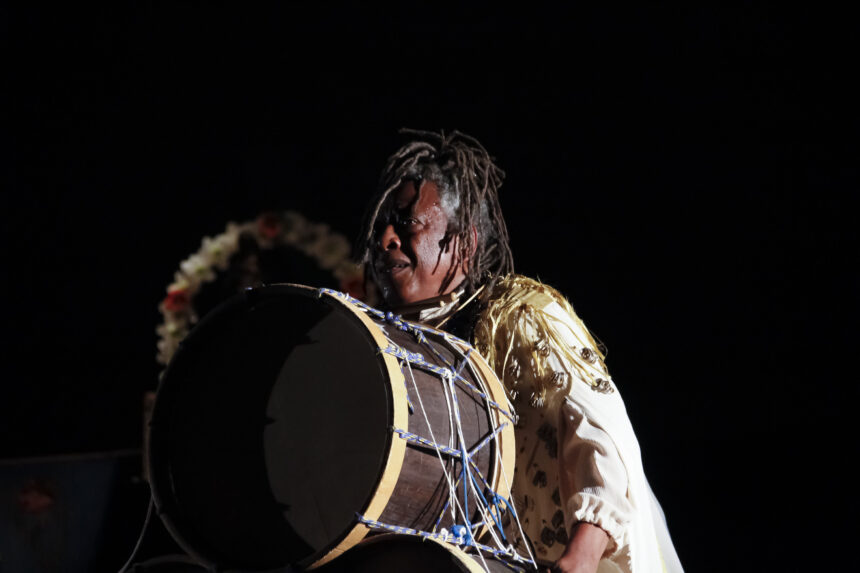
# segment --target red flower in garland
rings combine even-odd
[[[282,225],[281,218],[275,213],[270,212],[262,214],[259,218],[257,222],[260,235],[267,239],[273,239],[280,234]]]
[[[171,291],[169,291],[163,302],[165,309],[171,312],[179,312],[186,309],[190,304],[190,299],[188,290],[183,288]]]

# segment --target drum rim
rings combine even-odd
[[[394,438],[394,432],[389,432],[387,437],[388,453],[376,486],[361,511],[363,516],[376,521],[382,514],[394,492],[396,484],[400,476],[406,453],[406,441]],[[394,427],[408,427],[408,401],[406,390],[405,378],[397,358],[387,353],[380,353],[388,375],[389,392],[389,415]],[[370,531],[365,524],[356,519],[353,526],[318,559],[307,564],[307,569],[314,569],[336,558],[362,540]],[[388,341],[378,325],[354,305],[331,293],[323,293],[330,299],[335,301],[346,309],[362,323],[380,349],[388,347]]]
[[[512,423],[504,419],[500,411],[495,408],[488,408],[497,427],[506,424],[500,431],[498,437],[498,447],[500,451],[501,472],[496,464],[492,464],[493,472],[488,478],[493,491],[510,501],[515,469],[516,447],[515,430]],[[479,372],[475,372],[476,379],[482,379],[486,382],[487,390],[492,400],[499,405],[504,405],[508,401],[506,392],[501,381],[482,355],[475,350],[470,356],[472,360],[469,365],[480,372],[481,376],[478,376]],[[478,537],[482,536],[488,531],[485,525],[479,532]],[[455,338],[451,343],[460,347]],[[502,471],[507,479],[507,483],[503,480]],[[511,410],[511,414],[516,414]]]
[[[148,428],[149,437],[147,451],[149,484],[156,512],[175,541],[196,560],[210,568],[224,566],[205,553],[207,547],[196,547],[182,531],[181,521],[174,518],[175,500],[170,485],[168,464],[160,461],[168,458],[165,452],[169,440],[166,429],[173,384],[167,384],[173,364],[173,359],[164,372],[157,391]],[[205,316],[180,345],[173,357],[179,356],[183,347],[194,345],[195,335],[205,330],[205,325],[238,306],[252,304],[253,299],[273,293],[285,292],[320,299],[325,296],[328,303],[348,310],[347,316],[359,321],[366,333],[379,348],[385,348],[388,343],[381,330],[366,314],[348,302],[335,295],[321,292],[316,288],[294,283],[275,283],[247,290],[227,299]],[[387,434],[387,455],[377,479],[361,510],[363,516],[375,520],[379,518],[393,494],[406,455],[406,442],[395,438],[392,432]],[[408,413],[405,379],[395,356],[380,352],[388,377],[388,415],[394,427],[407,427]],[[297,562],[287,564],[313,569],[334,559],[359,542],[369,533],[369,529],[356,518],[341,535],[324,548]]]

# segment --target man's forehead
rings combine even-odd
[[[432,180],[423,180],[419,181],[407,180],[394,192],[394,208],[399,211],[409,208],[418,209],[432,207],[439,204],[439,195],[437,185]]]

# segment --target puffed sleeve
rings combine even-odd
[[[607,532],[611,539],[605,554],[610,555],[627,544],[627,533],[634,509],[628,496],[629,475],[617,443],[624,440],[627,434],[625,409],[603,361],[589,358],[598,355],[598,350],[585,326],[571,311],[553,302],[542,310],[548,318],[548,327],[563,347],[575,350],[574,356],[580,359],[576,365],[571,363],[571,353],[553,351],[547,360],[551,368],[565,372],[571,379],[567,394],[558,406],[558,455],[559,489],[568,533],[577,522],[592,523]]]
[[[573,400],[566,399],[560,408],[558,425],[559,433],[558,453],[559,469],[559,484],[566,525],[568,532],[577,522],[586,522],[596,525],[608,533],[611,539],[606,553],[611,554],[626,543],[625,534],[633,509],[627,497],[628,485],[627,471],[611,437],[604,428],[589,418]]]
[[[479,350],[486,353],[516,404],[517,411],[526,421],[519,430],[525,441],[531,439],[530,433],[539,432],[538,437],[554,434],[540,428],[541,419],[555,426],[556,444],[552,455],[538,464],[558,464],[557,472],[546,471],[546,485],[535,489],[529,472],[534,464],[527,462],[520,483],[520,494],[534,499],[538,523],[550,520],[552,507],[548,501],[541,506],[539,496],[548,496],[557,486],[558,496],[556,504],[560,506],[567,532],[578,522],[592,523],[607,532],[611,538],[605,557],[630,553],[630,524],[634,517],[635,504],[630,493],[636,487],[627,462],[639,460],[638,445],[620,395],[606,368],[600,348],[570,304],[553,289],[520,278],[504,284],[508,290],[485,314],[478,330]],[[554,544],[547,552],[546,558],[557,558],[562,548]],[[527,532],[533,540],[540,537],[539,527]]]

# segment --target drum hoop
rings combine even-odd
[[[401,472],[406,452],[406,441],[393,438],[393,432],[389,437],[389,448],[380,478],[366,506],[362,510],[362,515],[374,520],[381,516],[393,493]],[[394,427],[408,427],[408,413],[405,377],[395,356],[380,352],[388,375],[388,381],[391,393],[390,414]],[[354,525],[336,545],[315,561],[306,568],[312,570],[334,559],[361,541],[370,532],[366,525],[357,520]],[[363,324],[379,348],[387,348],[388,342],[379,326],[370,319],[367,314],[336,296],[326,293],[320,293],[349,311]],[[304,289],[315,290],[301,285],[291,285]]]
[[[502,414],[497,408],[489,408],[497,428],[505,424],[498,436],[498,444],[503,472],[495,470],[488,479],[493,490],[506,499],[511,500],[510,486],[512,486],[515,468],[516,444],[514,426],[503,418]],[[507,403],[507,396],[504,388],[498,377],[480,353],[473,349],[470,364],[480,371],[481,377],[485,382],[491,399],[498,404],[502,405]],[[486,525],[480,530],[478,537],[484,535],[488,529]],[[462,350],[466,350],[455,339],[453,343]],[[496,469],[495,463],[491,466]]]

